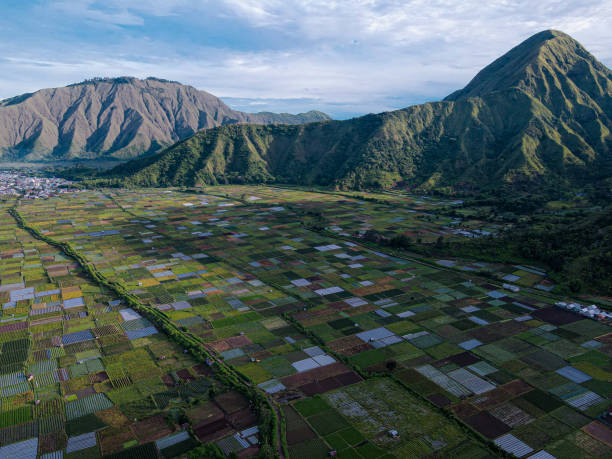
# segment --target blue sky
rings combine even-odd
[[[544,29],[556,28],[572,35],[608,67],[612,67],[612,0],[352,0],[103,0],[28,1],[2,0],[0,4],[0,99],[46,87],[61,86],[96,76],[153,76],[179,81],[219,96],[234,108],[247,111],[274,111],[299,112],[317,108],[339,118],[394,109],[441,98],[466,84],[478,70],[529,36]]]

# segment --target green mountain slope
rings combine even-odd
[[[38,161],[84,159],[127,159],[158,151],[201,130],[229,124],[244,123],[266,124],[275,123],[295,124],[331,119],[324,113],[313,111],[296,115],[265,112],[257,113],[246,113],[233,110],[212,94],[175,82],[155,78],[139,79],[131,77],[98,78],[60,88],[46,89],[0,101],[0,160]]]
[[[230,181],[255,183],[269,181],[337,186],[342,188],[387,187],[399,183],[423,189],[450,187],[457,189],[479,189],[504,186],[529,187],[551,184],[555,186],[573,186],[610,177],[612,173],[612,73],[569,36],[557,31],[544,31],[530,38],[482,70],[465,88],[450,95],[445,100],[345,121],[328,121],[296,126],[231,125],[201,132],[144,161],[130,163],[110,172],[110,176],[127,176],[128,182],[141,185],[195,185]]]

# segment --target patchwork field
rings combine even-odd
[[[546,286],[546,274],[530,266],[471,265],[455,260],[416,259],[408,253],[400,258],[361,242],[361,236],[372,228],[381,233],[399,231],[434,241],[439,237],[468,237],[452,229],[452,218],[435,215],[435,208],[453,203],[402,196],[356,196],[268,187],[214,187],[197,193],[158,189],[86,191],[44,200],[22,200],[15,210],[46,239],[67,244],[106,279],[124,288],[142,304],[162,313],[186,336],[191,336],[271,402],[284,421],[281,442],[290,458],[328,457],[332,450],[340,457],[486,457],[509,453],[521,457],[604,457],[612,455],[611,429],[598,416],[608,409],[612,385],[612,336],[610,326],[554,307],[555,298],[537,287],[513,292],[502,288],[503,281],[527,287]],[[1,372],[0,454],[91,456],[123,453],[136,457],[179,456],[202,443],[212,443],[224,452],[248,456],[263,452],[257,434],[259,419],[249,399],[220,380],[209,366],[195,359],[150,320],[125,303],[120,296],[86,276],[80,263],[18,227],[6,203],[0,220]],[[497,231],[475,220],[468,231]],[[495,273],[489,279],[476,274],[485,268]]]
[[[192,406],[185,416],[197,427],[195,413],[204,407],[226,405],[225,400],[239,396],[215,379],[208,367],[194,360],[134,310],[123,306],[113,293],[94,284],[76,263],[54,247],[39,241],[18,227],[3,207],[0,211],[0,296],[2,307],[0,332],[0,457],[94,457],[120,455],[124,457],[171,457],[191,449],[199,444],[184,427],[184,410]],[[234,444],[234,436],[248,428],[256,428],[257,422],[247,401],[240,401],[241,417],[235,418],[236,410],[221,411],[216,420],[219,427],[207,440],[233,441],[225,450],[245,450],[244,446]]]

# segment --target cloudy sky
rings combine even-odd
[[[480,68],[534,33],[551,27],[569,33],[604,63],[612,68],[612,0],[218,0],[2,0],[0,7],[0,99],[46,87],[61,86],[96,76],[154,76],[187,83],[223,98],[231,107],[247,111],[267,110],[297,112],[318,108],[338,118],[399,108],[442,97],[466,84]]]

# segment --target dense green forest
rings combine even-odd
[[[547,267],[560,282],[572,293],[578,293],[586,291],[597,292],[606,295],[612,295],[612,205],[588,215],[577,215],[573,222],[546,223],[542,225],[520,225],[497,236],[471,240],[461,244],[454,244],[447,249],[456,256],[465,256],[501,262],[513,262],[525,260]]]

